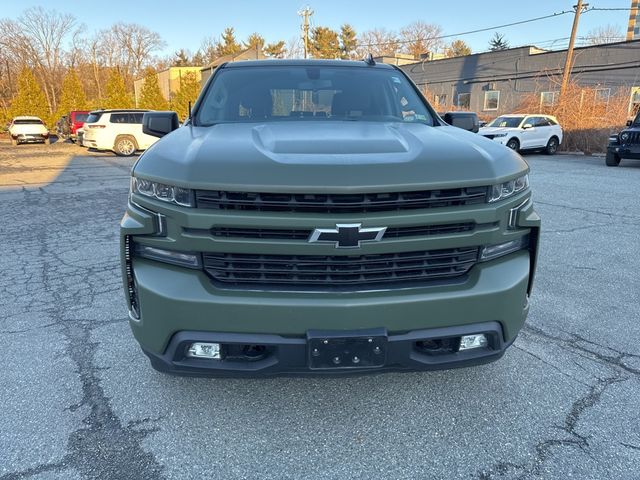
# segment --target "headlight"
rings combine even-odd
[[[529,187],[529,183],[528,174],[509,181],[500,184],[494,185],[490,188],[489,202],[493,202],[503,200],[523,191]]]
[[[498,134],[494,134],[494,138],[503,137],[507,136],[509,134],[507,133],[496,133]]]
[[[498,244],[486,246],[481,249],[480,257],[479,261],[482,262],[492,260],[499,257],[507,255],[514,252],[528,248],[529,244],[529,235],[525,235],[517,239]]]
[[[131,188],[132,192],[148,197],[157,199],[168,203],[172,203],[177,205],[190,207],[194,206],[192,190],[180,187],[163,184],[136,177],[132,177],[131,184]]]
[[[620,134],[620,138],[622,142],[625,142],[629,140],[630,134],[628,132],[624,132]]]

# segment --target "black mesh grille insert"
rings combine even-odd
[[[322,213],[352,213],[460,206],[486,203],[487,187],[467,187],[449,189],[391,193],[324,194],[260,193],[196,190],[196,204],[197,208],[231,210],[309,212]]]
[[[214,281],[241,288],[251,285],[266,287],[286,286],[292,288],[319,287],[329,289],[336,287],[365,287],[382,284],[389,285],[411,282],[426,282],[465,275],[476,262],[478,255],[478,247],[464,247],[458,248],[426,251],[350,256],[236,254],[224,253],[204,253],[203,257],[205,270]]]

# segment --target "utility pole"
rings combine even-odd
[[[574,7],[575,12],[571,34],[564,68],[560,93],[560,97],[562,97],[566,90],[570,75],[573,62],[573,54],[575,39],[578,27],[580,15],[589,5],[587,2],[583,4],[582,0],[578,0],[577,3]]]
[[[313,9],[312,11],[308,5],[301,10],[297,12],[299,16],[303,17],[303,23],[301,28],[303,33],[304,49],[304,56],[305,60],[308,56],[309,48],[309,31],[310,27],[309,20],[310,16],[314,14]]]

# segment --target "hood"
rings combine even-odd
[[[500,133],[504,133],[511,132],[515,130],[519,130],[519,128],[503,127],[483,127],[481,128],[480,128],[478,133],[481,135],[489,134],[494,135]]]
[[[209,127],[183,126],[157,142],[141,156],[134,168],[135,174],[149,179],[192,188],[227,190],[276,192],[343,192],[413,190],[490,184],[528,170],[528,166],[518,154],[479,135],[451,126],[430,127],[422,124],[334,121],[310,121],[288,122],[284,121],[262,124],[240,123],[219,124]]]

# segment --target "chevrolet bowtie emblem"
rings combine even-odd
[[[327,228],[329,229],[318,228],[313,231],[308,241],[313,242],[334,243],[336,248],[359,248],[361,242],[370,241],[380,241],[385,233],[387,227],[367,228],[362,228],[360,224],[336,224],[336,228]]]

